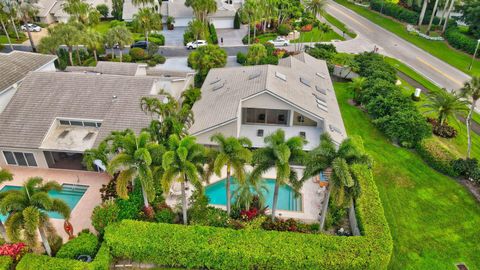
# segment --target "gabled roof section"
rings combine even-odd
[[[70,66],[66,67],[66,71],[71,72],[93,72],[103,74],[115,75],[132,76],[136,76],[137,72],[141,65],[136,63],[124,63],[116,62],[98,61],[96,67]]]
[[[28,74],[28,72],[37,70],[50,63],[54,61],[57,57],[53,55],[48,55],[32,53],[28,52],[16,51],[11,52],[6,54],[0,52],[0,92],[20,81]]]

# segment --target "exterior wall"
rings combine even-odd
[[[212,136],[217,133],[222,133],[225,137],[231,136],[235,136],[237,135],[236,128],[236,121],[225,125],[201,134],[195,135],[197,138],[197,143],[203,144],[206,145],[211,145],[215,144],[210,141],[211,136]]]
[[[234,27],[234,18],[213,18],[209,21],[212,23],[213,23],[216,29],[233,29]]]
[[[42,23],[51,24],[55,22],[56,22],[55,17],[53,15],[49,14],[44,17],[38,17],[38,20]]]
[[[193,19],[191,18],[175,18],[175,21],[174,26],[177,27],[184,27],[188,26],[188,23]]]
[[[43,150],[35,149],[31,149],[13,148],[4,147],[0,148],[0,167],[5,166],[15,166],[13,165],[9,165],[7,164],[4,156],[3,151],[19,152],[28,153],[32,153],[34,156],[37,164],[37,168],[48,168],[48,167]],[[17,166],[20,167],[24,167],[22,166]]]
[[[2,113],[16,92],[16,88],[12,86],[2,91],[0,91],[0,113]]]
[[[54,63],[54,61],[51,62],[44,66],[38,69],[38,71],[53,72],[57,71],[56,70]]]

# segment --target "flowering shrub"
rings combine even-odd
[[[4,244],[0,246],[0,256],[10,256],[14,261],[18,261],[28,250],[28,248],[25,243],[15,243],[11,244]]]
[[[440,137],[447,138],[453,138],[457,136],[457,130],[451,126],[449,126],[446,122],[442,125],[435,119],[431,118],[427,118],[428,122],[432,125],[432,130],[434,134]]]
[[[252,208],[248,210],[242,210],[240,213],[241,218],[244,220],[249,221],[253,219],[259,215],[260,213],[260,211],[256,208]]]
[[[303,32],[308,32],[312,31],[313,27],[313,25],[311,24],[309,24],[304,26],[301,28],[302,33]]]

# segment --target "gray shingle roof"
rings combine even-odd
[[[25,52],[17,51],[13,51],[7,54],[0,53],[0,92],[1,92],[12,85],[22,80],[26,76],[28,72],[38,70],[38,69],[55,60],[57,57],[52,55],[48,55]]]
[[[346,135],[345,129],[331,81],[325,61],[316,59],[308,55],[302,55],[295,57],[290,57],[280,61],[279,66],[267,65],[211,69],[202,87],[202,97],[193,107],[195,122],[189,131],[193,134],[197,134],[214,127],[227,123],[236,119],[241,101],[256,94],[266,91],[271,94],[287,101],[304,110],[325,120],[325,130],[330,133],[335,141],[340,142]],[[315,94],[327,103],[328,112],[319,108]],[[329,129],[330,124],[339,130],[340,134]],[[310,84],[310,87],[301,82],[301,78]],[[286,76],[286,82],[278,77]],[[325,90],[325,95],[318,92]]]
[[[148,125],[151,117],[145,115],[140,108],[140,97],[149,96],[155,82],[155,78],[143,77],[133,77],[57,72],[32,72],[25,79],[15,95],[0,117],[0,146],[26,148],[39,148],[51,125],[56,118],[71,118],[103,120],[95,146],[113,130],[122,130],[129,128],[137,132]],[[115,101],[112,96],[116,96]]]
[[[68,66],[65,71],[72,72],[95,72],[103,74],[118,75],[131,76],[135,76],[140,65],[136,63],[124,63],[114,62],[98,61],[96,67]]]

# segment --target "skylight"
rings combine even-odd
[[[209,83],[211,84],[209,85],[212,85],[216,83],[221,81],[222,80],[218,78],[213,81]]]
[[[259,71],[254,73],[250,75],[249,75],[248,79],[251,80],[257,78],[261,75],[261,71]]]
[[[280,79],[286,82],[287,80],[287,79],[286,75],[281,73],[277,71],[276,73],[275,71],[275,76]]]
[[[222,88],[224,88],[222,87],[226,84],[225,83],[224,81],[223,83],[216,85],[211,89],[214,91],[218,90]]]
[[[317,85],[315,87],[316,91],[320,92],[321,94],[326,95],[327,93],[326,89],[322,88]]]
[[[311,87],[310,82],[309,80],[303,77],[300,77],[300,82],[309,87]]]
[[[316,75],[324,79],[325,79],[325,75],[322,73],[318,73],[317,71]]]

